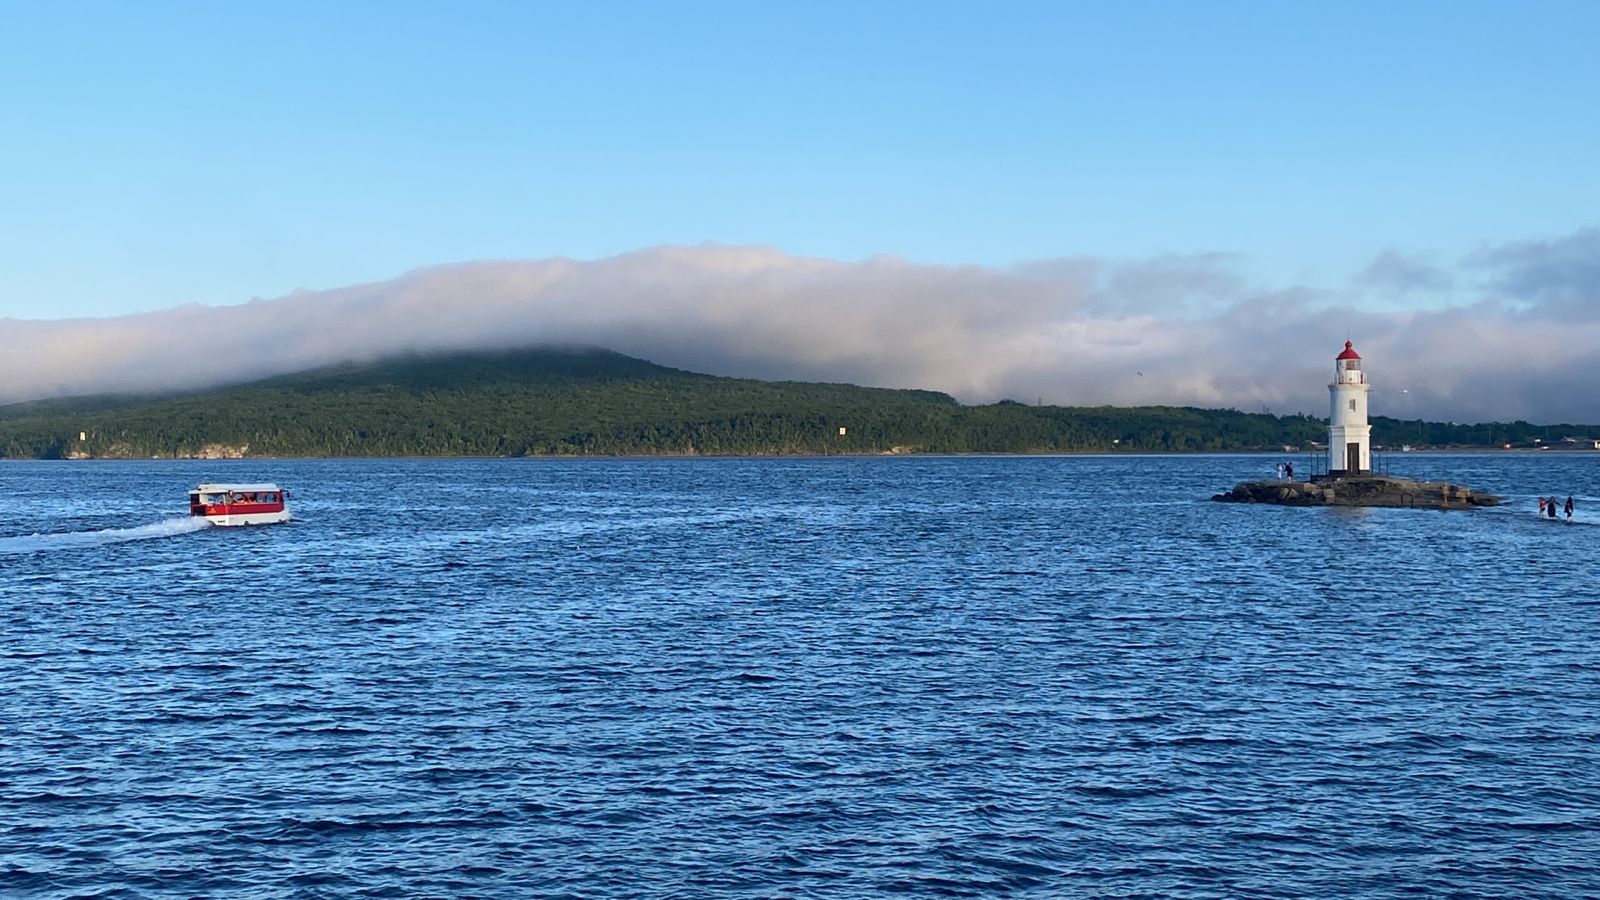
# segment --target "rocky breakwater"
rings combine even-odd
[[[1499,505],[1501,497],[1453,484],[1374,475],[1370,476],[1320,476],[1308,481],[1276,480],[1240,482],[1230,492],[1214,495],[1212,499],[1219,502],[1260,503],[1290,506],[1341,506],[1463,509]]]

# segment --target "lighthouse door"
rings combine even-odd
[[[1360,444],[1352,441],[1347,444],[1347,471],[1351,474],[1355,474],[1361,471],[1360,464]]]

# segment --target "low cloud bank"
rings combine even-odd
[[[1447,273],[1390,252],[1352,280],[1351,292],[1371,291],[1384,280],[1435,290],[1454,284],[1465,299],[1453,307],[1385,312],[1358,309],[1328,291],[1299,286],[1269,290],[1250,285],[1226,255],[1171,256],[1132,262],[1077,258],[1003,268],[923,265],[888,257],[855,262],[799,257],[760,247],[657,247],[606,259],[476,262],[418,270],[392,280],[224,307],[191,306],[118,318],[47,321],[0,320],[0,402],[105,392],[146,392],[203,387],[408,351],[447,351],[557,343],[601,346],[671,366],[718,374],[932,388],[974,403],[1007,398],[1065,404],[1174,404],[1324,414],[1332,359],[1348,335],[1368,360],[1376,414],[1469,421],[1493,419],[1600,422],[1600,399],[1592,387],[1600,356],[1600,231],[1589,229],[1561,239],[1486,247]]]

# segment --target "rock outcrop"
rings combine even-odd
[[[191,455],[184,456],[185,458],[204,459],[242,459],[248,455],[249,445],[228,445],[215,443],[205,445]]]
[[[63,454],[63,458],[72,460],[104,459],[109,460],[148,459],[197,459],[206,460],[229,459],[242,459],[250,456],[248,444],[231,445],[218,443],[207,444],[195,449],[180,449],[170,454],[160,452],[152,453],[138,452],[124,443],[111,443],[92,452],[84,449],[74,449]]]
[[[1445,482],[1431,482],[1385,476],[1322,476],[1309,481],[1278,480],[1242,482],[1226,493],[1214,495],[1212,499],[1221,502],[1258,503],[1293,506],[1342,506],[1464,509],[1498,505],[1502,498]]]

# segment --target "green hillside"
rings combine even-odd
[[[905,452],[1060,452],[1240,450],[1309,444],[1326,434],[1318,418],[1167,407],[1085,408],[1029,406],[1012,402],[964,407],[942,393],[715,377],[668,368],[603,350],[541,350],[406,358],[323,369],[185,396],[160,398],[90,397],[0,407],[0,456],[15,458],[135,458],[244,454],[252,456],[499,456],[613,454],[803,454]],[[1374,443],[1480,444],[1550,438],[1550,429],[1532,425],[1454,426],[1379,419],[1374,422]]]

